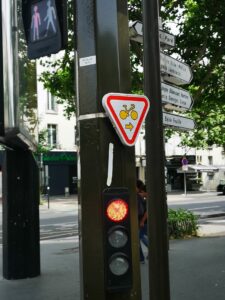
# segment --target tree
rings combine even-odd
[[[27,49],[23,23],[22,18],[22,0],[17,3],[17,17],[18,43],[18,49],[17,47],[18,55],[18,66],[15,67],[15,71],[18,67],[18,101],[15,101],[15,115],[16,123],[25,128],[34,139],[37,133],[38,120],[37,119],[37,84],[36,69],[36,65],[34,61],[30,61],[27,56]]]
[[[46,67],[46,71],[41,74],[40,80],[44,86],[52,95],[56,96],[57,103],[61,104],[64,103],[65,107],[64,112],[66,117],[69,118],[75,113],[75,103],[74,99],[75,95],[75,91],[74,87],[75,81],[74,75],[75,71],[74,66],[74,26],[73,22],[74,18],[73,13],[73,1],[69,0],[67,1],[68,9],[68,41],[67,48],[63,52],[63,56],[59,57],[55,61],[49,60],[40,60],[41,64]]]
[[[194,77],[190,87],[186,86],[191,92],[195,102],[192,111],[187,114],[193,117],[196,123],[196,129],[192,132],[182,134],[183,140],[183,144],[195,147],[203,147],[214,144],[225,146],[225,101],[225,80],[224,76],[225,72],[225,8],[224,1],[220,0],[214,1],[200,0],[161,0],[161,14],[163,22],[163,26],[165,30],[171,31],[171,21],[178,28],[179,34],[176,39],[176,47],[169,51],[169,55],[173,53],[178,56],[181,60],[189,64],[192,68]],[[55,70],[53,73],[47,72],[42,76],[42,80],[46,88],[50,90],[53,95],[60,96],[61,100],[67,103],[67,114],[74,112],[74,65],[72,53],[73,53],[73,44],[71,41],[68,48],[65,52],[64,58],[54,64]],[[140,70],[142,65],[143,55],[143,46],[131,41],[132,86],[132,90],[136,92],[143,92],[143,74]],[[141,0],[129,0],[129,16],[130,20],[142,20],[142,4]],[[70,8],[70,19],[72,18],[72,9]]]
[[[190,146],[199,147],[216,144],[216,145],[225,146],[225,105],[224,101],[225,93],[225,82],[224,78],[225,70],[225,34],[224,30],[225,26],[225,11],[224,2],[220,0],[216,1],[209,1],[205,0],[199,1],[192,0],[180,1],[174,1],[162,0],[162,15],[164,20],[169,20],[175,22],[180,32],[176,39],[176,47],[171,51],[177,54],[180,58],[191,66],[193,73],[193,81],[189,87],[194,99],[194,105],[192,111],[188,114],[193,117],[196,123],[196,129],[194,132],[183,134],[183,143]]]

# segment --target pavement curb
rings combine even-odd
[[[215,214],[201,215],[196,214],[196,216],[200,219],[215,218],[225,216],[225,213],[213,213]]]

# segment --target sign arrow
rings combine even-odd
[[[161,88],[162,102],[166,104],[165,107],[165,108],[169,109],[178,110],[188,110],[192,107],[193,103],[193,99],[189,92],[183,89],[162,82],[161,84]]]
[[[143,26],[142,22],[137,21],[133,21],[129,26],[130,32],[130,39],[140,43],[143,43]],[[162,46],[165,47],[169,48],[171,47],[175,47],[175,36],[166,32],[162,30],[159,30],[159,40]]]
[[[190,66],[161,52],[160,55],[160,69],[163,74],[163,78],[167,81],[178,85],[186,84],[190,83],[193,77],[192,72]]]
[[[129,124],[127,124],[126,123],[125,128],[130,130],[131,132],[133,128],[133,126],[130,122]]]
[[[189,118],[178,115],[167,113],[163,112],[163,125],[166,126],[172,127],[181,130],[192,130],[195,128],[195,124],[193,120]]]

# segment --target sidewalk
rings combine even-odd
[[[225,263],[224,246],[225,248],[225,238],[201,238],[203,239],[175,240],[170,242],[170,249],[169,253],[170,269],[171,300],[205,300],[224,299],[225,289],[224,281],[225,275],[224,267]],[[80,300],[79,271],[79,255],[76,247],[74,249],[74,242],[62,242],[57,241],[53,243],[41,243],[41,262],[42,273],[40,277],[29,279],[8,281],[0,278],[0,299],[5,300]],[[149,300],[148,283],[148,265],[146,261],[145,265],[140,265],[142,280],[142,300]],[[88,297],[91,300],[95,300],[95,298]],[[2,269],[1,262],[0,263],[0,269]],[[2,250],[0,247],[0,255]]]
[[[80,295],[79,280],[79,266],[78,241],[72,240],[67,242],[65,238],[64,241],[55,240],[50,242],[41,242],[41,276],[35,278],[31,278],[20,280],[6,280],[2,278],[2,259],[0,262],[0,299],[5,300],[79,300]],[[2,258],[2,248],[0,245],[0,255]]]

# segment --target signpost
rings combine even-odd
[[[135,143],[144,120],[148,112],[150,106],[149,101],[147,97],[143,95],[122,94],[116,93],[109,93],[104,96],[102,102],[104,108],[106,112],[114,126],[120,138],[122,143],[128,146],[133,146]]]
[[[80,207],[79,211],[80,237],[80,264],[81,274],[80,283],[81,299],[115,300],[116,299],[137,300],[141,299],[141,295],[138,230],[137,213],[137,204],[135,188],[136,177],[135,168],[135,158],[134,147],[124,147],[120,142],[118,137],[105,113],[101,103],[103,96],[111,92],[128,94],[130,90],[130,68],[127,1],[82,0],[76,1],[75,17],[76,47],[76,73],[78,118],[78,141],[79,145],[78,168],[78,192]],[[116,257],[107,252],[112,250],[112,244],[121,242],[121,230],[118,230],[112,235],[105,230],[104,222],[107,197],[123,196],[113,189],[118,187],[129,190],[129,208],[131,213],[129,217],[130,223],[130,237],[128,236],[129,243],[125,245],[113,250]],[[137,111],[136,106],[134,110],[128,105],[127,109],[124,108],[123,117],[131,116],[132,111]],[[123,255],[123,251],[128,244],[131,248],[131,256],[127,258]],[[104,238],[106,233],[111,236],[109,240]],[[116,204],[116,214],[120,210]],[[120,220],[119,228],[123,225]],[[98,275],[93,274],[98,270]],[[125,274],[127,269],[130,273]],[[113,285],[116,289],[112,291]],[[133,275],[130,279],[129,274]],[[133,116],[137,115],[133,112]]]
[[[143,26],[142,22],[138,21],[135,21],[131,23],[129,27],[130,29],[130,39],[140,43],[143,43]],[[175,45],[175,36],[166,32],[162,30],[159,30],[159,40],[161,44],[162,47],[163,45],[163,48],[167,48],[174,47]]]
[[[182,169],[184,172],[184,193],[186,197],[187,194],[187,184],[186,177],[186,173],[188,170],[188,161],[186,157],[184,156],[182,159],[181,164],[182,162]]]
[[[189,118],[178,115],[173,114],[169,113],[163,112],[163,125],[166,126],[172,127],[181,130],[192,130],[195,128],[195,124],[193,120]]]
[[[167,109],[179,110],[183,111],[191,109],[191,108],[193,104],[193,99],[189,92],[183,89],[161,82],[162,101],[165,105],[163,106]]]
[[[148,208],[148,236],[151,241],[149,251],[149,295],[148,299],[155,300],[170,300],[169,268],[168,249],[167,208],[165,184],[165,159],[163,133],[162,116],[161,89],[160,85],[161,81],[160,70],[159,28],[158,27],[158,0],[143,0],[144,44],[144,91],[146,96],[153,101],[151,103],[151,108],[146,119],[145,125],[146,151],[146,184],[148,192],[150,196],[147,202]]]
[[[130,39],[140,43],[144,43],[144,89],[145,93],[149,98],[154,100],[151,104],[151,110],[146,119],[146,178],[147,188],[151,196],[148,202],[148,231],[151,242],[151,249],[149,252],[149,275],[150,297],[153,300],[170,300],[169,272],[168,257],[167,224],[166,220],[167,210],[165,188],[164,160],[163,125],[167,126],[180,130],[194,130],[195,124],[192,119],[162,111],[162,103],[165,109],[178,110],[187,110],[192,107],[193,101],[189,92],[166,83],[162,82],[160,87],[160,77],[167,82],[179,85],[190,83],[193,77],[191,69],[188,65],[180,61],[161,52],[159,48],[159,41],[162,48],[169,48],[175,46],[175,37],[159,29],[157,21],[159,17],[157,0],[143,0],[143,17],[144,23],[137,21],[130,24]]]
[[[163,75],[163,79],[171,83],[178,84],[176,85],[188,84],[190,83],[193,77],[191,69],[188,65],[172,57],[161,52],[160,55],[160,68],[161,72]]]

